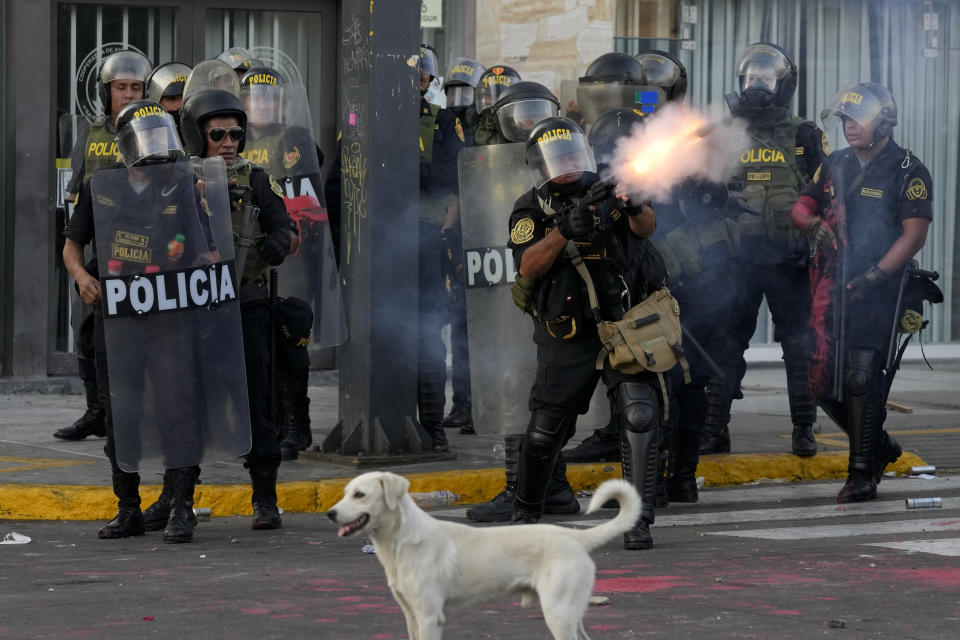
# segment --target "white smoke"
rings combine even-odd
[[[656,201],[669,201],[672,188],[688,177],[724,184],[737,173],[737,157],[750,146],[745,121],[728,118],[723,106],[709,107],[705,115],[683,104],[669,103],[640,124],[635,125],[631,135],[618,140],[612,158],[606,163],[610,168],[604,179],[622,186],[634,199],[650,199]]]

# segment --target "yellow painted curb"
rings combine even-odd
[[[699,464],[696,475],[705,476],[705,486],[726,486],[757,482],[766,479],[781,479],[787,482],[834,479],[846,477],[848,457],[846,453],[834,452],[803,459],[789,454],[732,454],[704,456]],[[0,484],[0,518],[20,520],[107,520],[116,513],[116,500],[111,488],[98,486]],[[449,491],[460,496],[459,504],[471,504],[490,500],[504,488],[505,478],[503,468],[460,470],[405,475],[411,482],[410,492]],[[278,503],[287,513],[314,513],[328,511],[342,496],[344,487],[351,478],[338,478],[306,482],[279,483],[278,488]],[[252,515],[250,485],[201,485],[196,486],[195,506],[210,508],[214,516]],[[567,476],[575,491],[594,490],[603,480],[621,476],[620,463],[568,464]],[[927,464],[915,454],[905,452],[889,470],[906,475],[910,467]],[[143,504],[148,506],[160,494],[161,486],[143,485],[140,492]]]

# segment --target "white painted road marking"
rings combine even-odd
[[[873,546],[882,547],[911,552],[915,552],[928,553],[945,556],[960,556],[960,538],[945,538],[947,539],[924,540],[916,540],[882,543],[867,543],[868,546]]]
[[[865,523],[777,528],[706,532],[711,535],[779,540],[803,540],[824,538],[898,534],[924,532],[960,531],[960,518],[951,519],[923,520],[908,520],[888,522]]]

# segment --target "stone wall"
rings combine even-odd
[[[477,0],[476,39],[476,58],[487,67],[502,63],[515,68],[524,80],[540,82],[560,95],[562,79],[575,80],[582,75],[588,64],[601,54],[612,51],[616,0]]]

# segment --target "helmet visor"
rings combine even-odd
[[[541,99],[527,99],[508,103],[498,108],[496,112],[501,131],[506,138],[512,142],[519,142],[526,141],[530,132],[538,123],[547,118],[558,115],[558,108],[555,102]]]
[[[421,46],[419,62],[421,71],[435,77],[438,75],[438,62],[436,54],[433,50],[424,46]]]
[[[831,130],[841,126],[843,118],[851,118],[864,128],[873,130],[880,124],[883,113],[883,106],[878,98],[871,92],[858,85],[854,85],[840,91],[833,99],[830,105],[820,113],[821,119],[826,129]]]
[[[446,85],[445,90],[447,108],[461,108],[469,106],[473,104],[475,99],[475,91],[473,87],[460,84],[454,85]]]
[[[158,102],[161,97],[166,97],[184,94],[184,88],[187,78],[191,72],[190,68],[185,65],[177,63],[172,63],[156,69],[150,78],[146,92],[146,98]]]
[[[681,79],[681,71],[677,64],[671,60],[661,55],[650,53],[637,56],[637,60],[640,62],[644,69],[648,84],[666,88],[672,87]]]
[[[135,118],[125,125],[117,136],[117,145],[125,166],[130,167],[156,163],[168,162],[185,155],[180,142],[173,119],[169,114],[164,113],[142,118]]]
[[[218,89],[228,91],[239,98],[240,84],[235,72],[231,69],[229,65],[221,60],[208,60],[200,63],[190,72],[183,90],[184,98],[196,92],[208,89]]]
[[[477,112],[481,113],[485,110],[493,106],[500,97],[505,89],[514,83],[519,81],[519,78],[506,74],[490,74],[483,78],[476,91],[476,104]]]
[[[778,81],[785,77],[790,70],[791,64],[784,54],[776,48],[766,45],[754,45],[742,56],[738,65],[737,72],[741,93],[750,89],[755,89],[772,93],[776,93]]]
[[[281,87],[277,85],[258,84],[241,88],[241,98],[245,108],[249,122],[257,124],[280,122]]]
[[[658,94],[648,86],[625,83],[622,81],[600,83],[592,82],[581,82],[577,89],[577,103],[586,123],[591,124],[597,120],[603,113],[618,107],[624,107],[642,109],[649,103],[651,112],[659,101]]]
[[[526,161],[535,185],[538,189],[551,180],[567,177],[574,178],[585,172],[596,172],[596,165],[593,153],[584,135],[578,131],[558,127],[542,132],[534,143],[529,145],[526,152]]]

